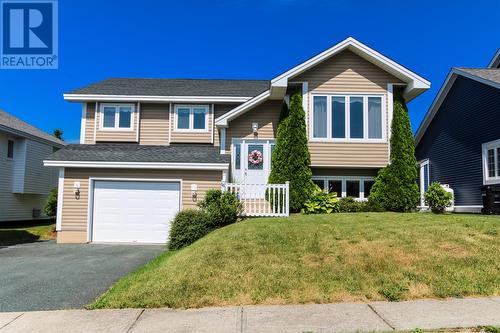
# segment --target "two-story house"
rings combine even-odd
[[[222,182],[267,183],[279,116],[283,101],[288,99],[290,91],[300,89],[303,97],[314,181],[323,188],[337,192],[339,196],[352,196],[362,199],[367,197],[377,171],[389,163],[389,143],[394,91],[401,88],[408,102],[429,88],[429,82],[401,65],[354,39],[347,39],[270,80],[108,79],[64,94],[66,101],[82,103],[81,144],[71,145],[49,157],[44,164],[59,168],[60,198],[57,226],[58,242],[137,242],[162,243],[166,241],[170,221],[179,209],[195,206],[209,188],[220,188]],[[257,164],[249,162],[249,153],[259,151],[263,160]]]
[[[0,109],[0,221],[20,221],[44,218],[43,207],[48,194],[52,188],[57,187],[57,170],[43,167],[43,160],[56,150],[64,147],[64,142],[34,127]]]

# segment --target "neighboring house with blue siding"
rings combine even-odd
[[[57,149],[64,147],[64,142],[1,110],[0,112],[0,222],[5,221],[27,220],[43,218],[43,206],[47,196],[51,189],[57,186],[57,171],[43,167],[43,160]]]
[[[500,48],[487,68],[452,68],[438,94],[426,115],[416,134],[416,154],[420,167],[420,185],[422,195],[429,185],[435,181],[448,185],[454,190],[455,200],[455,212],[479,212],[482,207],[482,200],[480,188],[483,185],[500,184]],[[424,202],[422,198],[422,207]]]

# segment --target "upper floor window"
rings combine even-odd
[[[500,183],[500,140],[496,140],[491,142],[485,143],[482,145],[483,147],[482,157],[483,161],[483,184],[491,184]]]
[[[385,112],[383,112],[384,99],[383,96],[342,95],[313,95],[312,110],[312,139],[320,140],[345,141],[355,140],[378,141],[385,140]]]
[[[14,141],[12,140],[8,140],[7,151],[7,158],[12,159],[14,158]]]
[[[133,121],[134,105],[128,104],[101,104],[101,129],[112,130],[129,130],[133,129]]]
[[[175,130],[180,131],[208,132],[208,116],[209,110],[208,106],[200,105],[194,105],[190,106],[186,105],[177,105],[175,108]]]

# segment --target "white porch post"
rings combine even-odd
[[[226,136],[226,129],[227,128],[223,127],[221,128],[220,129],[220,154],[225,154]]]
[[[64,182],[65,170],[62,166],[59,170],[58,187],[57,211],[56,220],[56,231],[61,231],[62,225],[62,216],[63,198]]]

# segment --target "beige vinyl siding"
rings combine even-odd
[[[96,103],[90,102],[86,103],[85,122],[85,130],[84,143],[87,144],[93,144],[95,143],[94,139],[95,117],[95,109]]]
[[[290,80],[291,81],[308,82],[308,93],[306,98],[307,106],[306,115],[308,119],[308,128],[311,121],[311,113],[309,109],[311,104],[311,95],[325,93],[374,93],[386,95],[386,130],[385,135],[388,139],[390,130],[388,122],[389,118],[388,111],[387,84],[392,83],[403,83],[402,81],[350,51],[344,51],[322,63]],[[388,141],[384,143],[371,143],[365,142],[359,143],[309,142],[312,166],[349,166],[376,167],[388,165],[389,159],[389,145]]]
[[[347,177],[352,176],[375,177],[379,169],[380,168],[364,168],[360,169],[352,168],[312,168],[313,176],[338,176],[343,177],[341,176]]]
[[[342,143],[320,142],[309,142],[309,149],[311,157],[311,166],[353,166],[376,167],[381,167],[388,164],[388,143]]]
[[[215,119],[216,119],[240,105],[241,104],[217,104],[216,103],[214,112],[215,114]],[[214,145],[219,147],[220,143],[220,138],[219,140],[220,134],[220,130],[217,129],[214,123]]]
[[[96,169],[66,168],[65,173],[63,198],[61,230],[64,232],[87,232],[87,227],[89,188],[89,177],[131,179],[182,179],[182,191],[181,196],[182,200],[181,204],[182,208],[195,208],[199,200],[202,200],[207,190],[213,188],[220,188],[222,177],[222,171],[188,170],[138,170],[116,169]],[[195,202],[191,195],[191,184],[197,184],[198,190],[198,196]],[[80,194],[79,198],[75,198],[73,187],[75,182],[80,182]],[[77,233],[75,237],[79,237]]]
[[[138,118],[137,105],[135,102],[135,111],[133,114],[133,130],[107,130],[101,129],[100,122],[101,113],[100,110],[100,104],[98,104],[98,111],[96,114],[96,123],[97,127],[96,136],[96,142],[137,142]]]
[[[282,100],[268,100],[243,114],[228,123],[229,125],[226,131],[226,150],[230,150],[232,139],[239,139],[243,138],[248,139],[274,139],[276,136],[277,127],[282,105]],[[257,135],[254,135],[252,128],[252,123],[257,122],[259,126]]]
[[[209,115],[209,132],[203,133],[196,133],[176,132],[173,130],[174,122],[174,104],[172,104],[172,111],[170,115],[170,103],[141,103],[139,115],[139,143],[145,145],[169,145],[169,126],[172,127],[171,137],[172,143],[212,143],[212,134],[214,145],[219,146],[219,132],[215,127],[213,120],[212,114]],[[99,128],[99,114],[96,122],[95,115],[96,102],[88,102],[85,113],[85,129],[84,144],[95,144],[94,135],[96,135],[97,141],[105,142],[136,142],[136,132],[132,132],[105,131],[97,129],[96,133],[94,133],[95,124]],[[238,106],[240,104],[214,104],[214,118],[219,117]],[[213,106],[209,103],[210,113]],[[211,129],[213,126],[213,134]]]
[[[145,145],[169,145],[169,104],[141,104],[140,109],[139,143]]]
[[[171,143],[212,143],[214,128],[213,130],[214,123],[212,106],[210,103],[208,106],[209,111],[207,115],[208,119],[208,132],[195,132],[181,131],[177,131],[174,125],[175,121],[175,103],[172,106],[172,113],[170,123],[172,127],[171,136]],[[196,104],[188,104],[182,105],[194,105]],[[206,103],[201,105],[207,105]]]
[[[346,50],[289,80],[291,82],[308,82],[308,91],[317,92],[386,92],[388,83],[403,83],[402,81],[380,68],[350,51]]]

